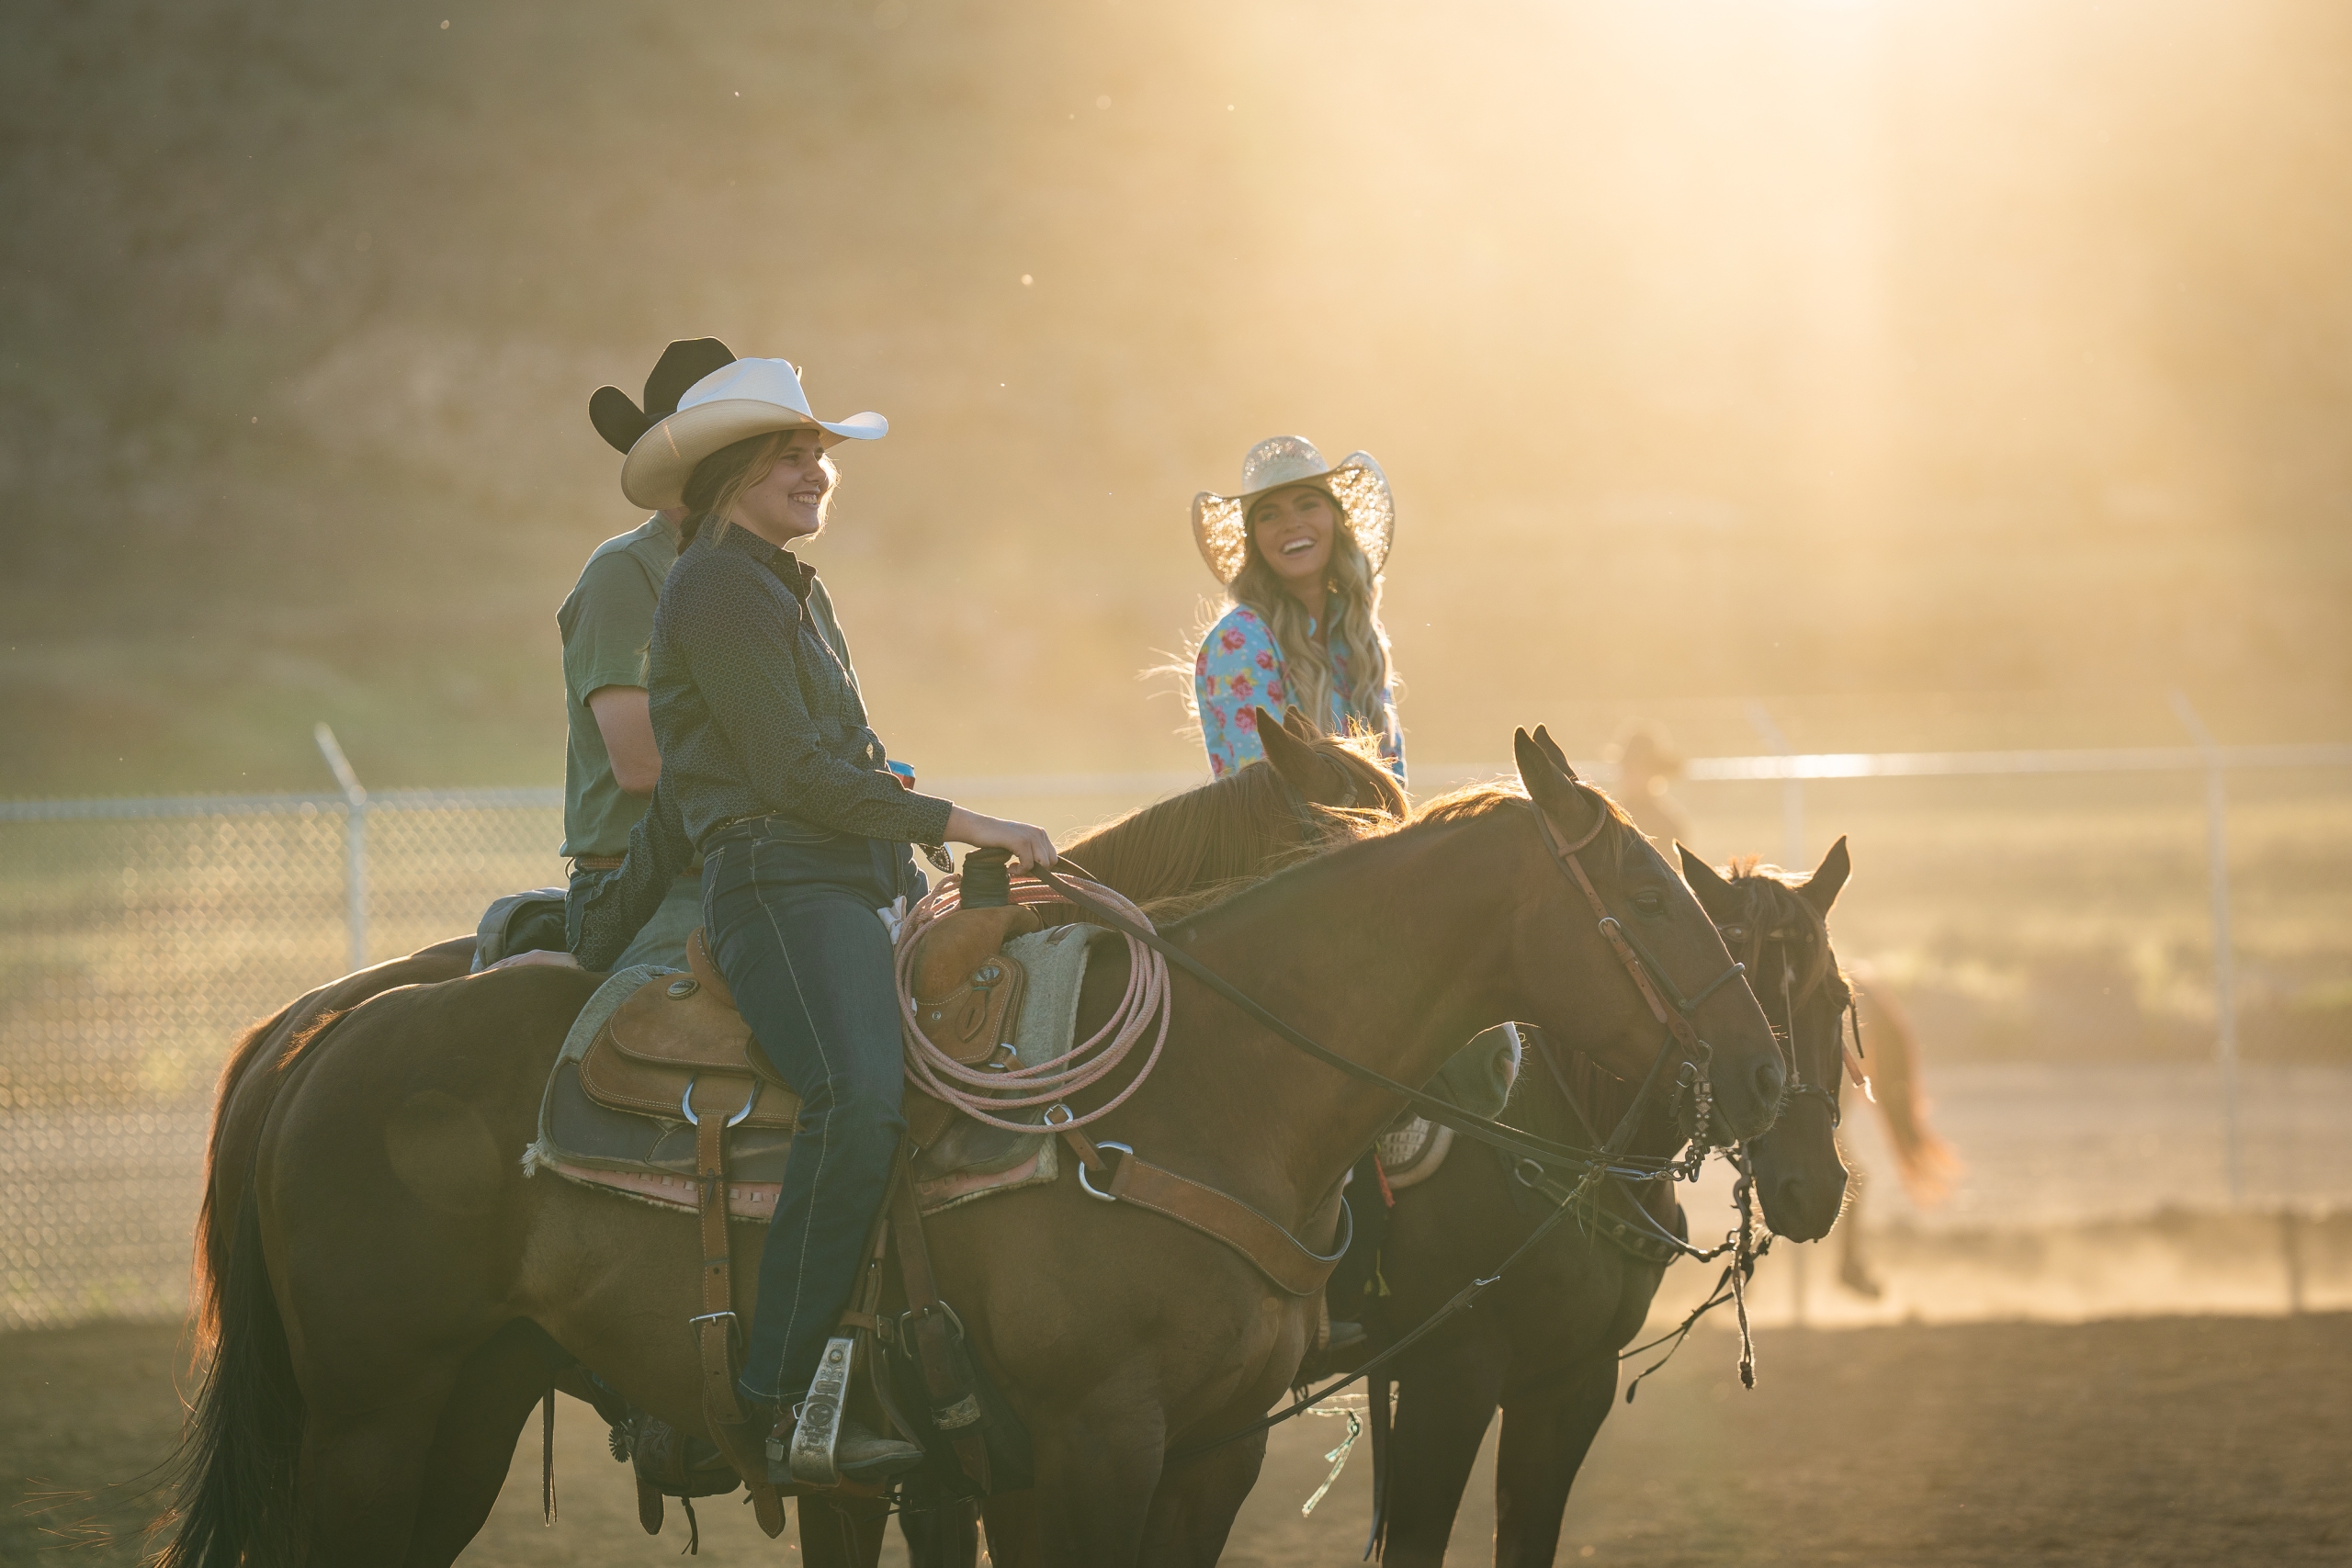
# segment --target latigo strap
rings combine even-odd
[[[914,1187],[908,1147],[902,1145],[891,1190],[892,1229],[896,1236],[908,1310],[900,1321],[900,1334],[911,1341],[922,1371],[933,1426],[948,1438],[967,1476],[986,1495],[992,1490],[990,1463],[978,1402],[963,1346],[950,1337],[951,1326],[959,1339],[962,1328],[938,1293]]]
[[[725,1138],[730,1113],[740,1120],[757,1087],[748,1078],[716,1077],[690,1085],[684,1105],[695,1128],[697,1197],[701,1249],[701,1314],[691,1320],[701,1363],[704,1417],[711,1438],[746,1481],[760,1527],[771,1539],[781,1533],[785,1524],[781,1495],[766,1478],[763,1434],[751,1434],[735,1389],[734,1339],[736,1331],[725,1163]]]

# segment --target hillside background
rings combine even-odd
[[[600,382],[636,389],[664,340],[698,333],[804,363],[820,408],[887,412],[891,438],[849,455],[838,526],[815,552],[844,604],[880,728],[932,773],[1188,766],[1170,682],[1137,677],[1182,644],[1211,586],[1188,541],[1187,502],[1276,430],[1378,455],[1400,498],[1388,603],[1417,758],[1499,760],[1509,724],[1547,716],[1589,750],[1629,712],[1682,710],[1690,750],[1753,749],[1736,700],[1771,698],[1803,745],[2177,740],[2161,693],[2186,687],[2232,739],[2341,738],[2352,692],[2352,17],[2325,0],[1936,1],[1885,6],[1481,3],[987,6],[953,0],[801,5],[24,0],[0,16],[0,795],[321,787],[309,725],[329,718],[371,784],[551,783],[561,768],[553,612],[594,543],[637,522],[582,411]]]

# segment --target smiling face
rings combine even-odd
[[[811,428],[784,432],[785,439],[767,473],[742,492],[730,512],[729,522],[745,527],[779,547],[817,533],[823,526],[825,505],[839,476],[825,457],[819,433]]]
[[[1340,517],[1336,502],[1326,491],[1309,484],[1280,489],[1256,500],[1249,511],[1249,525],[1255,548],[1288,592],[1318,610]]]

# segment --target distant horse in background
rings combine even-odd
[[[1504,1416],[1496,1472],[1498,1568],[1544,1568],[1554,1561],[1571,1484],[1614,1401],[1621,1349],[1637,1335],[1686,1225],[1670,1185],[1611,1183],[1587,1213],[1563,1223],[1473,1310],[1401,1356],[1395,1372],[1398,1393],[1373,1529],[1386,1563],[1412,1568],[1442,1565],[1463,1493],[1498,1405]],[[1842,839],[1809,878],[1741,863],[1728,880],[1684,851],[1683,875],[1748,976],[1784,1046],[1788,1087],[1779,1122],[1748,1147],[1767,1222],[1777,1234],[1807,1240],[1826,1234],[1839,1214],[1845,1182],[1835,1137],[1847,999],[1825,919],[1851,867]],[[1373,1303],[1375,1343],[1395,1341],[1517,1247],[1568,1194],[1568,1187],[1487,1149],[1457,1144],[1433,1176],[1396,1192],[1380,1271],[1391,1293]],[[1635,1087],[1540,1032],[1529,1031],[1529,1063],[1506,1121],[1554,1141],[1599,1143],[1635,1101]],[[1659,1096],[1638,1123],[1627,1155],[1654,1160],[1671,1156],[1688,1138]],[[1376,1373],[1370,1386],[1375,1425],[1384,1421],[1389,1378]]]
[[[1962,1167],[1955,1151],[1928,1122],[1928,1104],[1920,1075],[1921,1052],[1916,1031],[1888,987],[1866,962],[1856,962],[1850,969],[1867,1099],[1876,1111],[1897,1160],[1897,1172],[1913,1203],[1924,1209],[1941,1202]],[[1838,1279],[1847,1288],[1868,1299],[1877,1299],[1884,1289],[1869,1266],[1860,1213],[1868,1192],[1867,1177],[1848,1154],[1845,1162],[1851,1176],[1840,1235]]]

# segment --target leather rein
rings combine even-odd
[[[1575,843],[1562,844],[1541,807],[1530,799],[1528,806],[1555,868],[1583,893],[1604,936],[1667,1034],[1634,1104],[1606,1146],[1599,1149],[1562,1144],[1521,1132],[1393,1079],[1325,1046],[1282,1019],[1147,925],[1136,923],[1048,869],[1027,874],[1130,940],[1157,953],[1303,1054],[1401,1100],[1418,1115],[1510,1155],[1589,1169],[1608,1168],[1620,1159],[1634,1120],[1668,1056],[1679,1046],[1696,1067],[1696,1081],[1703,1086],[1712,1048],[1698,1035],[1690,1015],[1724,985],[1746,975],[1746,964],[1736,961],[1692,997],[1685,997],[1634,935],[1613,916],[1578,859],[1611,822],[1607,808],[1596,801],[1597,820]]]

